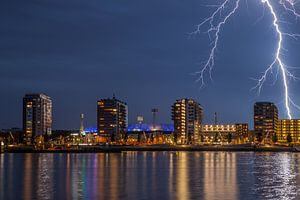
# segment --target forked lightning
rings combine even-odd
[[[204,63],[200,71],[196,72],[198,76],[197,82],[201,82],[201,88],[205,83],[204,78],[206,72],[208,72],[211,79],[212,79],[212,70],[215,64],[215,60],[216,52],[221,35],[220,35],[223,27],[231,17],[233,17],[236,12],[239,8],[242,0],[223,0],[223,3],[219,5],[213,5],[216,9],[208,18],[204,19],[201,23],[196,26],[197,27],[195,31],[190,34],[197,34],[201,32],[205,29],[204,33],[207,33],[212,43],[208,58]],[[296,80],[300,80],[290,72],[287,67],[282,60],[281,55],[283,49],[282,44],[285,37],[289,37],[295,39],[300,38],[300,34],[296,34],[287,32],[281,30],[280,21],[278,15],[271,2],[271,0],[256,0],[265,6],[270,13],[273,19],[272,24],[276,33],[278,37],[277,44],[277,48],[275,53],[275,57],[271,63],[264,72],[260,78],[256,79],[257,83],[252,89],[257,89],[259,94],[260,93],[268,75],[273,72],[273,70],[276,66],[280,73],[281,71],[283,86],[284,84],[284,102],[287,115],[290,120],[292,117],[290,105],[291,105],[298,109],[300,108],[291,98],[289,90],[288,79]],[[296,7],[297,3],[296,0],[279,0],[279,3],[284,9],[286,11],[293,15],[296,19],[300,19],[300,13],[297,12]],[[277,75],[276,78],[277,81]]]

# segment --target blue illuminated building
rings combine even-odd
[[[154,130],[153,125],[144,123],[137,123],[135,124],[129,124],[127,130],[129,132],[150,132],[154,131],[167,132],[173,132],[174,130],[174,128],[173,124],[164,124],[156,125],[155,129]],[[97,133],[97,128],[95,127],[87,127],[86,129],[85,127],[85,132],[88,133]]]
[[[128,127],[127,131],[130,132],[151,132],[155,131],[164,132],[172,132],[174,131],[174,127],[173,124],[162,124],[154,126],[150,124],[140,123],[136,123],[138,124],[129,124]]]

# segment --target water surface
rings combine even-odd
[[[178,199],[182,200],[193,199],[226,199],[230,200],[241,199],[300,199],[300,154],[292,153],[211,152],[126,152],[122,153],[68,154],[0,154],[0,199],[76,199],[126,199],[130,200],[143,199]]]

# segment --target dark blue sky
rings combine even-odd
[[[151,108],[155,107],[159,109],[158,121],[163,122],[170,122],[171,105],[176,99],[186,97],[193,98],[202,104],[204,108],[205,122],[209,123],[213,122],[213,112],[218,112],[220,123],[248,122],[252,124],[253,107],[254,101],[272,101],[278,104],[280,111],[280,117],[286,117],[283,106],[282,85],[280,81],[272,88],[269,83],[264,87],[260,96],[249,90],[256,84],[250,77],[258,77],[272,60],[276,46],[276,35],[271,25],[272,19],[267,11],[261,21],[255,23],[264,12],[260,0],[249,2],[248,8],[243,0],[240,9],[224,28],[217,55],[216,65],[213,71],[214,83],[207,79],[207,86],[200,90],[200,85],[195,82],[196,78],[190,74],[200,69],[199,63],[207,58],[209,47],[208,37],[204,34],[189,38],[187,33],[194,30],[195,25],[211,13],[213,8],[202,6],[209,2],[213,4],[220,1],[196,0],[133,0],[129,1],[119,0],[110,1],[106,0],[29,0],[25,1],[3,0],[0,7],[0,81],[1,103],[0,128],[22,127],[22,98],[25,93],[44,92],[53,98],[54,129],[79,128],[79,113],[85,113],[87,126],[96,125],[96,100],[102,98],[111,97],[114,92],[119,99],[127,102],[129,107],[129,121],[133,123],[138,114],[145,116],[146,121],[151,121]],[[289,66],[300,67],[300,41],[286,40],[283,45],[289,51],[285,53],[284,60]],[[293,23],[288,27],[291,32],[300,32],[300,25],[290,16],[284,14],[285,19]],[[294,99],[300,104],[299,82],[292,83],[291,91]],[[293,116],[299,118],[299,111],[293,110]]]

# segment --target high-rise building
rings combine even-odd
[[[172,119],[174,122],[174,138],[176,143],[179,144],[186,144],[197,143],[200,141],[200,137],[201,127],[203,116],[203,109],[201,105],[195,101],[191,99],[179,99],[173,104],[172,109]]]
[[[297,143],[299,143],[300,141],[300,119],[291,119],[293,120],[286,119],[282,119],[278,121],[277,130],[277,136],[278,142],[282,142],[286,143],[289,133],[292,139],[292,142]]]
[[[271,139],[274,134],[276,134],[277,125],[278,119],[278,110],[275,104],[271,102],[256,102],[254,105],[254,130],[258,141],[260,142],[265,139],[269,140],[270,139]]]
[[[113,141],[122,139],[125,135],[127,130],[128,120],[128,109],[127,104],[113,97],[112,99],[100,99],[97,103],[97,127],[98,135],[105,138],[109,141]]]
[[[47,135],[45,134],[50,135],[52,130],[52,102],[50,98],[44,94],[26,94],[24,98],[23,99],[23,128],[24,140],[25,144],[30,145],[34,143],[34,140],[36,136]]]

